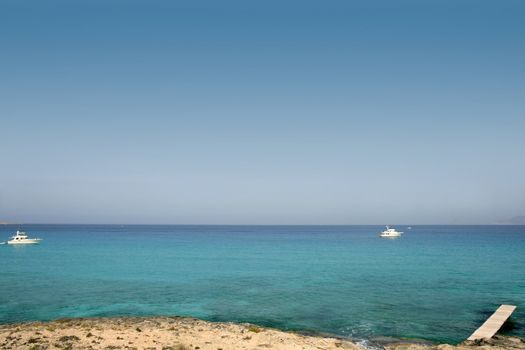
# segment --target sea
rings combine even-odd
[[[41,244],[24,246],[0,245],[0,324],[28,321],[77,317],[177,315],[194,317],[212,321],[242,322],[314,334],[326,334],[369,342],[386,337],[457,343],[467,338],[501,304],[512,304],[518,307],[502,333],[525,337],[525,226],[418,226],[396,225],[404,235],[396,240],[378,237],[384,226],[266,226],[58,225],[22,225],[29,236],[43,238]],[[7,241],[19,226],[0,224],[0,241]]]

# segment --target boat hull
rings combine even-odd
[[[378,236],[385,238],[393,238],[400,237],[402,233],[393,233],[395,234],[389,233],[382,233]]]
[[[15,241],[11,240],[12,241],[7,241],[7,244],[14,245],[34,244],[38,244],[40,243],[40,239],[28,239],[24,240],[19,240]]]

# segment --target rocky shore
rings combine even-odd
[[[496,335],[496,336],[487,341],[466,341],[458,345],[441,344],[439,345],[425,345],[409,344],[400,342],[395,344],[385,345],[384,350],[520,350],[525,349],[525,340],[521,338]]]
[[[0,349],[27,349],[34,350],[57,349],[142,349],[177,350],[228,350],[235,349],[258,350],[268,349],[299,350],[366,349],[363,345],[354,343],[348,340],[328,337],[309,336],[246,324],[219,323],[209,322],[191,318],[171,317],[116,317],[106,318],[67,319],[48,322],[38,322],[0,325]],[[525,349],[525,340],[518,338],[497,336],[492,341],[475,343],[466,343],[455,346],[445,345],[416,344],[405,342],[397,342],[383,345],[384,349],[393,350],[518,350]]]

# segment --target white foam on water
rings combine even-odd
[[[385,350],[383,349],[385,348],[372,345],[370,343],[368,340],[355,340],[355,342],[356,344],[364,349],[369,350]]]

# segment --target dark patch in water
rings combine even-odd
[[[517,323],[513,320],[511,318],[507,320],[500,329],[500,332],[510,332],[516,330],[518,327]]]

